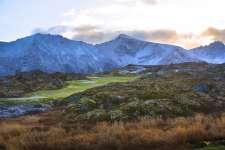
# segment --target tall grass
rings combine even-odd
[[[37,123],[37,119],[31,118],[34,121],[32,126],[24,124],[18,124],[14,122],[2,123],[0,125],[0,149],[3,148],[10,150],[133,150],[156,149],[163,150],[190,149],[200,144],[208,141],[212,141],[220,139],[225,139],[225,115],[215,116],[210,116],[198,115],[194,117],[185,118],[165,119],[157,118],[159,119],[148,119],[144,118],[136,122],[128,122],[126,123],[122,122],[108,123],[104,122],[93,125],[90,124],[86,126],[82,125],[70,126],[63,125],[60,123],[54,126],[42,126]],[[32,124],[31,120],[29,124]]]

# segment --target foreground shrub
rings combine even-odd
[[[53,126],[47,126],[43,124],[38,124],[36,119],[31,119],[35,122],[35,126],[18,124],[9,122],[0,124],[0,148],[11,150],[85,150],[128,150],[157,149],[161,150],[187,149],[191,149],[195,147],[200,147],[206,145],[205,143],[209,143],[219,139],[225,139],[225,115],[211,117],[211,116],[198,115],[194,117],[184,118],[165,119],[159,118],[157,119],[143,118],[135,122],[121,122],[109,123],[105,122],[94,124],[77,124],[73,126],[67,126],[61,122],[60,122]]]

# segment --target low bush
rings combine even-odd
[[[220,139],[225,139],[225,115],[216,116],[210,116],[198,115],[194,117],[167,119],[158,118],[154,119],[147,118],[143,118],[138,121],[132,122],[115,122],[113,123],[101,122],[94,124],[82,123],[71,126],[62,122],[52,125],[45,125],[45,123],[38,123],[36,119],[32,118],[29,124],[24,124],[8,122],[0,123],[0,148],[10,150],[82,150],[127,150],[160,149],[158,150],[190,149],[201,146],[207,145],[208,141],[214,141]],[[24,118],[28,121],[28,119]]]

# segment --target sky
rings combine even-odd
[[[192,48],[202,45],[206,45],[214,41],[221,41],[225,42],[225,12],[224,8],[225,4],[225,0],[0,0],[0,41],[12,41],[22,37],[28,36],[32,34],[39,33],[60,34],[70,39],[83,41],[94,44],[103,42],[111,39],[122,33],[144,40],[148,41],[172,44],[178,45],[187,48]]]

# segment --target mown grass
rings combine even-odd
[[[83,80],[71,81],[67,82],[67,84],[64,88],[57,90],[49,90],[39,91],[32,93],[26,95],[29,96],[37,96],[46,97],[50,99],[61,99],[69,96],[76,93],[84,91],[91,88],[104,85],[109,83],[118,82],[125,82],[130,81],[136,78],[137,77],[131,76],[125,76],[127,77],[121,76],[107,76],[105,77],[88,77],[89,80]]]
[[[34,103],[45,103],[51,100],[55,100],[62,99],[76,93],[81,92],[94,87],[101,86],[109,83],[118,82],[126,82],[134,80],[134,79],[138,77],[130,76],[105,76],[101,77],[88,77],[88,80],[78,80],[70,81],[66,82],[66,84],[62,89],[54,90],[43,90],[31,93],[25,94],[27,95],[23,98],[8,98],[0,99],[0,105],[13,105],[17,104]]]
[[[53,118],[35,118],[35,116],[14,121],[6,121],[0,122],[0,133],[0,146],[2,149],[13,150],[80,150],[144,150],[150,149],[159,150],[189,150],[193,149],[202,150],[223,150],[223,146],[214,147],[209,145],[210,147],[203,149],[197,149],[200,147],[204,148],[203,143],[209,143],[218,139],[225,139],[225,115],[217,116],[210,116],[198,115],[194,117],[167,119],[158,118],[154,119],[150,119],[144,118],[134,122],[117,122],[111,123],[103,122],[95,124],[83,123],[72,124],[64,122],[60,122],[56,123]]]
[[[29,104],[27,103],[32,104],[36,104],[48,102],[50,99],[51,101],[51,99],[43,97],[24,97],[20,98],[0,98],[0,105],[14,105],[25,104]]]

